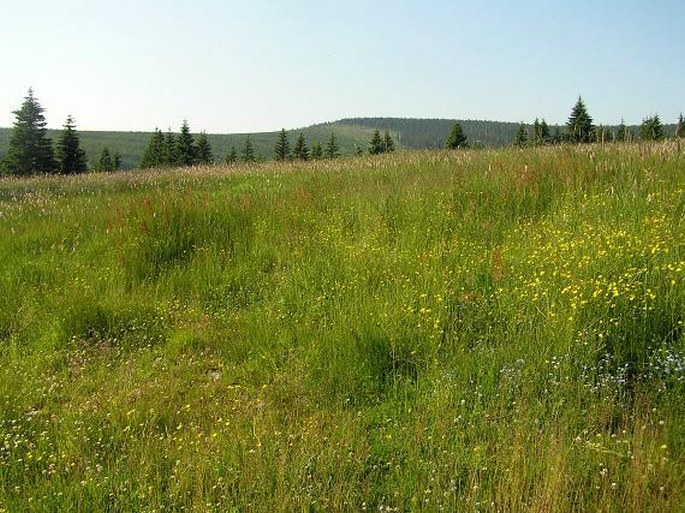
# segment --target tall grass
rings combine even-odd
[[[673,145],[569,147],[471,152],[420,152],[329,161],[75,177],[0,181],[0,511],[589,511],[678,511],[685,508],[685,334],[685,158]]]

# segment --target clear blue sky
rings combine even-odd
[[[223,133],[295,128],[351,116],[433,117],[531,122],[537,116],[551,123],[564,122],[579,93],[597,123],[639,123],[644,117],[659,113],[664,122],[673,122],[685,106],[685,0],[468,1],[448,0],[303,1],[235,0],[154,1],[150,0],[5,0],[0,10],[0,126],[9,126],[30,85],[44,107],[50,128],[59,128],[69,113],[75,116],[79,129],[127,130],[176,129],[185,117],[193,130]]]

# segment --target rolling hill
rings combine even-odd
[[[367,118],[348,118],[298,129],[287,130],[292,145],[299,132],[304,133],[310,147],[316,140],[324,146],[331,133],[335,134],[342,154],[353,154],[360,150],[365,151],[372,133],[376,129],[383,131],[388,129],[395,139],[397,147],[403,149],[435,149],[443,146],[455,120],[449,119]],[[123,169],[133,169],[138,167],[152,132],[79,131],[83,147],[90,161],[94,160],[105,146],[121,155]],[[222,161],[233,145],[240,154],[246,138],[249,134],[258,158],[267,160],[271,159],[278,132],[263,132],[246,134],[208,134],[215,160]],[[487,147],[502,147],[512,143],[519,123],[475,120],[459,120],[472,144],[478,142]],[[0,128],[0,159],[6,155],[11,128]],[[55,141],[59,136],[60,130],[48,130],[49,136]],[[663,125],[667,134],[673,134],[674,125]],[[632,132],[637,132],[638,126],[631,126]]]

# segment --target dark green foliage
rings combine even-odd
[[[162,165],[166,167],[174,166],[178,160],[177,146],[174,134],[173,134],[169,128],[164,140],[164,144],[162,154]]]
[[[518,127],[515,137],[514,141],[514,145],[522,148],[526,146],[528,141],[528,136],[527,131],[524,124],[522,123]]]
[[[625,124],[624,120],[621,118],[621,122],[616,131],[615,134],[616,141],[621,142],[628,142],[633,139],[633,135],[631,131]]]
[[[664,133],[663,126],[658,115],[657,115],[644,119],[640,128],[640,133],[639,135],[641,140],[650,141],[661,141],[664,137]]]
[[[326,145],[325,152],[326,157],[330,159],[334,159],[340,157],[340,152],[338,144],[334,133],[331,132],[329,139]]]
[[[284,161],[290,158],[290,146],[287,135],[285,129],[282,129],[279,134],[276,144],[274,148],[274,155],[275,159],[280,161]]]
[[[541,144],[549,144],[551,141],[550,129],[544,118],[543,118],[540,123],[540,136]]]
[[[3,163],[4,171],[10,174],[25,176],[38,173],[52,173],[57,169],[51,140],[47,136],[46,121],[43,114],[44,110],[32,93],[34,92],[30,88],[21,108],[13,112],[16,118],[10,137],[8,152]]]
[[[585,104],[580,96],[578,100],[573,108],[567,124],[568,140],[572,143],[590,143],[595,141],[595,134],[592,117],[588,114]]]
[[[242,151],[242,160],[245,162],[254,162],[256,159],[253,146],[251,140],[250,136],[248,135],[245,141],[244,147]]]
[[[190,131],[187,120],[184,120],[181,127],[181,131],[176,141],[177,153],[177,164],[180,166],[191,166],[195,164],[195,148],[194,139]]]
[[[685,117],[684,119],[682,112],[679,116],[677,126],[676,124],[675,134],[676,138],[685,138]]]
[[[118,153],[112,154],[108,148],[104,147],[99,156],[92,166],[93,171],[98,172],[112,172],[117,170],[121,162],[121,159]]]
[[[171,164],[164,158],[168,152],[166,146],[166,141],[163,133],[157,127],[151,138],[145,151],[140,167],[143,169],[156,168]]]
[[[369,154],[373,155],[377,155],[382,153],[386,153],[393,152],[395,148],[394,142],[388,130],[385,130],[383,137],[381,137],[379,130],[375,129],[373,133],[370,140],[369,144],[368,149]]]
[[[368,150],[370,155],[375,155],[379,154],[383,152],[382,141],[379,130],[375,130],[372,135],[369,145]]]
[[[561,144],[563,141],[563,136],[561,131],[559,127],[555,127],[550,139],[551,144]]]
[[[232,145],[226,156],[225,163],[227,164],[231,164],[236,162],[237,160],[237,154],[236,149],[234,145]]]
[[[68,116],[64,126],[63,131],[57,143],[56,153],[58,168],[58,172],[62,174],[73,174],[82,173],[87,171],[87,165],[85,152],[80,147],[80,141],[79,136],[75,128],[75,124],[72,117]]]
[[[313,144],[312,148],[311,155],[313,159],[317,160],[323,158],[323,150],[321,144],[317,141]]]
[[[195,164],[205,164],[205,165],[213,163],[214,159],[210,143],[204,130],[198,137],[195,146],[194,155],[195,153]]]
[[[304,134],[300,132],[296,141],[293,151],[294,157],[301,160],[305,161],[309,160],[310,156],[310,152],[308,147],[306,141]]]
[[[387,153],[394,152],[395,148],[394,140],[393,139],[388,130],[385,130],[383,138],[383,151]]]
[[[533,126],[533,135],[532,142],[533,146],[540,146],[544,144],[541,125],[537,117],[535,120]]]
[[[453,126],[452,130],[445,144],[448,149],[468,148],[468,141],[467,137],[464,133],[461,125],[459,122],[455,122]]]

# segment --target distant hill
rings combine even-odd
[[[94,160],[105,147],[118,152],[122,158],[122,169],[132,169],[138,167],[153,132],[79,131],[81,143],[89,161]],[[297,135],[303,132],[310,147],[317,141],[324,147],[333,131],[342,154],[353,154],[356,150],[356,144],[365,149],[373,129],[358,126],[330,123],[294,130],[288,130],[290,145],[294,145]],[[249,134],[258,159],[271,159],[277,138],[278,132],[264,132],[247,134],[207,134],[216,160],[223,160],[233,145],[239,156]],[[3,158],[7,151],[11,129],[7,128],[0,128],[0,158]],[[48,130],[48,134],[54,143],[58,138],[61,130]]]
[[[334,132],[342,154],[353,154],[359,149],[365,152],[373,130],[387,130],[392,134],[398,148],[413,149],[430,149],[443,147],[455,120],[449,119],[373,118],[350,118],[332,122],[319,124],[304,128],[287,130],[292,146],[299,132],[303,132],[310,147],[317,140],[323,146]],[[105,146],[121,155],[123,169],[132,169],[138,167],[152,132],[79,131],[83,147],[90,162],[94,160]],[[240,153],[248,134],[259,159],[272,159],[278,131],[246,134],[207,134],[216,160],[223,160],[232,145]],[[488,147],[501,147],[512,143],[518,123],[474,120],[459,120],[471,144],[479,142]],[[0,128],[0,159],[7,153],[10,128]],[[663,125],[666,135],[673,134],[676,125]],[[48,130],[49,136],[55,141],[59,136],[59,130]],[[637,133],[639,127],[631,126],[632,132]],[[617,127],[607,127],[613,131]]]

